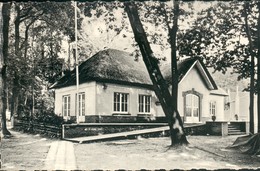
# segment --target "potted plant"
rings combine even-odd
[[[215,122],[216,118],[215,114],[214,116],[213,114],[212,117],[213,122]]]
[[[236,113],[235,115],[235,119],[237,122],[238,118],[238,115]]]

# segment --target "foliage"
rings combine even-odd
[[[126,38],[126,34],[129,33],[129,25],[127,22],[127,17],[124,11],[123,7],[123,3],[114,1],[109,2],[101,1],[97,1],[91,2],[85,1],[87,2],[82,2],[78,3],[78,7],[80,12],[80,14],[84,16],[83,23],[82,27],[79,30],[78,42],[79,54],[79,61],[81,62],[85,60],[99,51],[106,49],[110,47],[113,47],[116,42],[114,40],[117,38]],[[132,47],[125,47],[125,50],[130,48]]]
[[[68,37],[69,41],[74,41],[74,9],[70,2],[63,2],[59,3],[55,2],[15,2],[12,6],[12,14],[13,18],[10,24],[10,44],[9,49],[10,53],[10,57],[7,62],[8,88],[11,92],[7,93],[12,96],[11,101],[11,111],[12,115],[15,114],[27,115],[33,111],[34,106],[40,103],[39,98],[34,97],[40,97],[42,90],[54,83],[62,74],[62,72],[66,67],[64,64],[64,59],[61,58],[60,53],[62,53],[62,42],[64,37]],[[82,21],[80,17],[78,23],[80,27],[81,21]],[[16,112],[18,107],[20,111]]]
[[[250,86],[244,90],[250,91],[250,104],[249,108],[250,118],[250,132],[254,133],[254,95],[260,88],[260,58],[259,53],[260,47],[260,14],[260,5],[258,1],[246,1],[242,2],[236,1],[231,1],[229,2],[218,2],[216,5],[201,12],[200,16],[196,21],[194,27],[184,34],[182,36],[182,44],[180,48],[182,54],[199,56],[200,57],[207,61],[208,65],[214,67],[214,69],[225,73],[227,69],[232,67],[234,73],[239,73],[238,80],[250,78]],[[260,97],[258,94],[258,108],[260,108]],[[258,57],[258,64],[256,68],[255,61]],[[258,114],[260,117],[260,109]],[[260,118],[259,120],[259,128],[260,126]],[[257,78],[256,75],[256,70],[257,72]]]
[[[178,21],[180,9],[179,8],[179,2],[174,1],[174,7],[172,11],[173,15],[172,20],[173,20],[172,27],[168,22],[166,23],[168,30],[169,38],[169,42],[171,49],[171,59],[172,81],[172,91],[171,95],[165,80],[164,80],[158,65],[158,61],[155,57],[153,52],[151,48],[141,21],[139,17],[138,11],[136,5],[132,2],[133,3],[125,2],[125,9],[128,15],[130,23],[134,33],[135,39],[139,47],[145,64],[149,74],[151,80],[155,88],[154,90],[162,105],[162,108],[167,119],[168,124],[170,129],[171,141],[171,146],[180,145],[184,145],[188,144],[184,131],[183,123],[179,114],[177,104],[178,98],[177,93],[178,95],[178,71],[177,67],[176,44],[176,36],[178,28]],[[167,19],[167,15],[165,13],[165,19]]]
[[[209,8],[205,9],[200,13],[193,26],[184,33],[181,33],[178,38],[180,43],[178,48],[180,55],[191,56],[197,56],[202,58],[206,62],[207,66],[212,67],[216,70],[225,73],[228,68],[232,67],[234,73],[239,73],[240,75],[238,77],[239,80],[249,78],[250,74],[249,72],[250,64],[249,44],[247,38],[245,27],[245,19],[244,2],[239,2],[235,1],[233,2],[219,2]],[[249,27],[252,34],[254,45],[254,53],[256,53],[256,31],[255,18],[256,12],[254,8],[253,8],[253,3],[250,5],[253,9],[248,13],[249,23]]]
[[[63,117],[61,116],[56,115],[53,111],[54,110],[43,110],[45,111],[37,112],[34,117],[34,121],[41,123],[49,124],[51,125],[60,126],[63,122]]]

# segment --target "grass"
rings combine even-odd
[[[248,155],[241,153],[238,151],[225,148],[233,143],[238,136],[228,136],[224,137],[214,136],[189,136],[188,138],[190,145],[186,147],[176,148],[169,148],[170,138],[155,138],[131,140],[126,140],[107,142],[88,144],[76,144],[74,145],[78,169],[85,169],[90,170],[95,169],[110,170],[121,169],[132,170],[147,169],[151,170],[158,169],[186,169],[229,169],[256,168],[260,167],[260,159],[257,157],[253,158]]]
[[[166,137],[162,138],[148,138],[150,139],[141,138],[130,140],[123,140],[86,144],[74,144],[74,152],[75,152],[77,168],[81,170],[94,170],[98,169],[107,170],[116,170],[120,169],[133,170],[147,169],[151,170],[160,169],[167,169],[165,170],[176,169],[186,170],[195,169],[206,169],[210,170],[219,169],[239,169],[243,168],[252,169],[260,168],[260,158],[256,156],[252,156],[244,154],[239,151],[234,149],[226,148],[234,142],[238,136],[227,136],[223,137],[219,136],[187,136],[190,146],[184,146],[180,148],[169,148],[170,143],[170,139]],[[1,149],[3,165],[1,169],[6,170],[29,170],[42,169],[45,165],[45,161],[51,142],[60,140],[52,140],[41,137],[37,135],[24,134],[12,131],[13,136],[9,139],[3,139]]]

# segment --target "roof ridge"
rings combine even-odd
[[[178,63],[179,62],[183,62],[193,60],[195,61],[199,59],[198,57],[186,57],[188,58],[179,59]]]
[[[134,56],[129,52],[117,49],[109,48],[101,50],[83,62],[79,66],[79,71],[80,83],[91,81],[104,79],[105,80],[123,81],[131,83],[135,83],[148,85],[152,84],[147,70],[143,61],[139,62],[134,61]],[[198,59],[194,57],[190,57],[179,61],[178,63],[179,73],[180,80],[189,69],[196,60]],[[66,75],[60,79],[54,87],[62,87],[74,85],[76,84],[75,67],[70,73],[72,75]],[[165,68],[164,69],[162,65],[160,68],[165,79],[167,80],[166,76],[170,78],[171,74],[169,67]]]

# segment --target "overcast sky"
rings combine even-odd
[[[84,17],[81,30],[82,30],[82,32],[81,36],[84,40],[79,42],[80,43],[84,46],[89,43],[93,45],[94,49],[93,55],[97,52],[105,48],[112,48],[125,51],[132,52],[134,48],[130,45],[133,43],[133,39],[130,37],[133,37],[132,33],[127,33],[124,29],[118,36],[114,37],[114,32],[110,32],[108,33],[105,31],[107,27],[107,26],[104,22],[103,17],[99,18],[91,17],[93,18]],[[196,13],[200,12],[202,10],[207,8],[216,3],[217,2],[208,2],[197,1],[193,2],[194,12],[193,10],[194,14],[188,19],[184,21],[179,21],[179,29],[183,30],[184,29],[188,29],[190,26],[189,22],[190,24],[197,17]],[[168,49],[163,52],[161,51],[160,46],[152,44],[151,43],[152,50],[156,53],[160,55],[166,56],[166,58],[170,58],[170,49]],[[68,45],[65,40],[64,43],[64,53],[61,55],[67,58],[68,54]],[[120,9],[114,13],[119,22],[122,17],[121,13],[123,9]],[[186,10],[191,10],[187,4],[181,7],[185,9]],[[150,31],[155,30],[157,29],[152,25],[149,26]],[[123,34],[127,35],[127,37],[123,38]],[[166,34],[168,33],[164,33],[162,34]],[[85,15],[80,15],[83,16]]]

